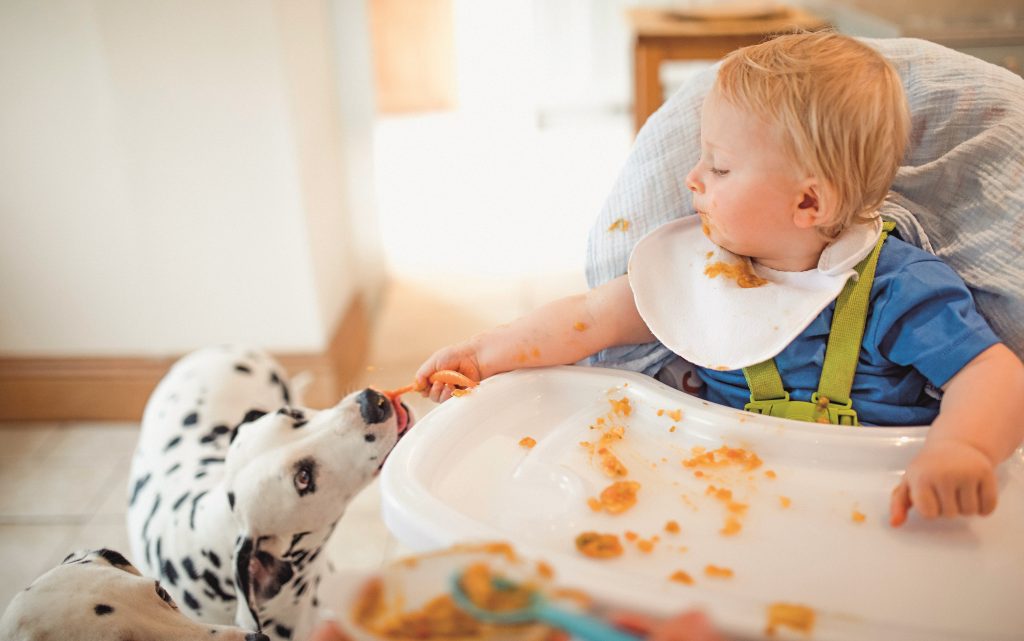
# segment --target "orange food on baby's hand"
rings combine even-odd
[[[432,384],[439,382],[454,387],[470,388],[475,387],[480,383],[471,379],[459,372],[452,370],[439,370],[430,375],[429,380]]]

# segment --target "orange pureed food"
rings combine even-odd
[[[593,558],[602,559],[614,558],[622,555],[623,548],[617,535],[605,533],[600,533],[592,531],[588,531],[582,533],[576,537],[575,543],[577,550],[586,556]]]
[[[742,262],[736,263],[728,263],[721,261],[716,261],[705,266],[704,274],[710,278],[714,278],[720,275],[726,278],[736,281],[739,288],[754,288],[764,286],[770,282],[762,278],[755,273],[749,261],[743,260]]]
[[[604,511],[610,514],[621,514],[636,504],[638,491],[641,487],[640,483],[633,481],[616,481],[603,490],[598,499],[589,498],[588,503],[593,511]]]
[[[813,629],[815,621],[815,612],[812,608],[798,604],[782,603],[773,603],[768,606],[767,615],[767,625],[765,631],[766,636],[774,636],[779,627],[787,627],[797,631],[809,634]]]

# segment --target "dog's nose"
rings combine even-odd
[[[245,635],[245,641],[271,641],[267,635],[260,633],[251,633]]]
[[[357,396],[357,398],[363,420],[368,424],[374,424],[382,422],[390,418],[392,411],[392,406],[390,400],[384,395],[372,389],[366,389]]]

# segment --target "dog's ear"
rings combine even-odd
[[[294,574],[291,564],[278,558],[274,553],[279,553],[276,537],[259,537],[255,539],[249,536],[242,536],[236,542],[234,563],[236,585],[239,594],[244,595],[247,608],[258,630],[259,629],[258,604],[276,596],[283,586],[291,580]],[[236,624],[243,625],[237,620],[244,613],[238,612],[236,616]]]

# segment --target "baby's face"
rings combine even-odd
[[[793,216],[804,197],[804,183],[799,171],[785,155],[770,127],[760,119],[735,107],[713,90],[706,98],[702,111],[700,159],[686,177],[687,186],[693,193],[693,203],[704,224],[704,229],[713,242],[739,255],[749,256],[770,267],[781,268],[792,248],[794,231]]]

